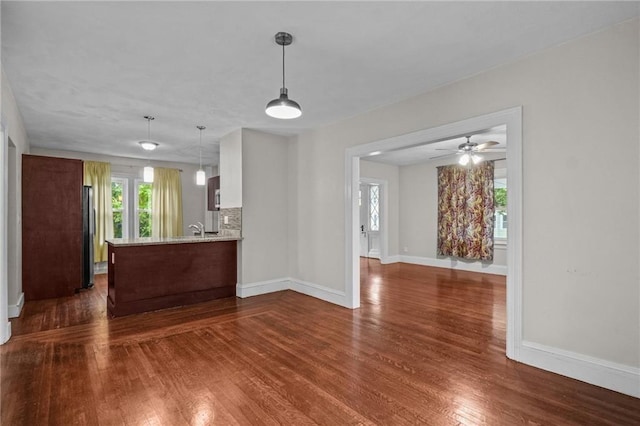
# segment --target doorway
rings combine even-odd
[[[375,183],[371,183],[361,182],[359,190],[360,220],[360,257],[364,257],[380,259],[381,248],[380,235],[381,222],[380,217],[381,209],[382,185]]]
[[[360,208],[358,194],[360,182],[360,159],[378,151],[392,151],[454,138],[470,134],[479,129],[486,129],[502,125],[506,125],[507,149],[507,178],[509,182],[509,202],[507,207],[509,243],[507,247],[507,311],[506,356],[512,359],[519,359],[519,350],[522,340],[522,161],[522,106],[509,109],[440,126],[348,148],[345,155],[345,180],[346,192],[345,215],[346,222],[345,253],[346,305],[352,308],[360,307]]]

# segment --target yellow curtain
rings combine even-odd
[[[112,196],[111,183],[111,174],[110,163],[86,161],[84,163],[84,185],[90,185],[93,189],[93,199],[96,216],[95,221],[94,254],[94,262],[100,262],[107,261],[107,245],[104,239],[113,238],[113,232]]]
[[[158,168],[154,168],[154,179],[152,193],[152,237],[166,237],[183,236],[183,230],[182,189],[180,171],[176,169]]]

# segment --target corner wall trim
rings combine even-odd
[[[282,279],[277,279],[252,283],[242,284],[238,283],[236,286],[236,296],[242,298],[275,292],[290,289],[291,284],[289,278],[280,278]]]
[[[588,383],[635,397],[640,399],[640,368],[623,365],[593,357],[531,342],[523,341],[518,353],[516,361]]]
[[[349,307],[346,302],[346,296],[344,292],[333,289],[313,283],[287,277],[277,279],[252,283],[236,284],[236,296],[242,298],[250,297],[285,290],[290,290],[329,302],[344,307]]]
[[[8,317],[11,318],[16,318],[20,316],[22,309],[24,305],[24,293],[22,292],[19,296],[16,304],[8,306]]]
[[[447,258],[445,259],[438,259],[423,257],[403,255],[399,255],[400,262],[428,266],[447,268],[451,269],[493,274],[507,276],[507,266],[488,264],[484,264],[480,262],[466,262],[459,260]]]
[[[5,328],[4,333],[0,332],[0,345],[4,344],[5,343],[10,339],[11,335],[11,323],[7,321]]]
[[[333,289],[313,283],[290,278],[292,284],[290,289],[297,292],[323,300],[340,306],[350,308],[350,307],[347,303],[345,292]]]

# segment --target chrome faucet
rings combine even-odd
[[[204,237],[204,226],[201,222],[197,222],[197,225],[193,224],[191,224],[187,227],[193,229],[201,236]]]

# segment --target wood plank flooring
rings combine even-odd
[[[640,424],[640,400],[510,361],[505,356],[505,277],[402,264],[382,265],[373,259],[362,259],[362,308],[351,311],[290,291],[242,299],[231,298],[191,306],[108,320],[106,316],[106,276],[98,276],[95,289],[68,298],[27,302],[21,318],[12,320],[13,338],[0,348],[1,425],[245,425],[284,424],[288,425],[405,424],[446,425],[635,425]]]

